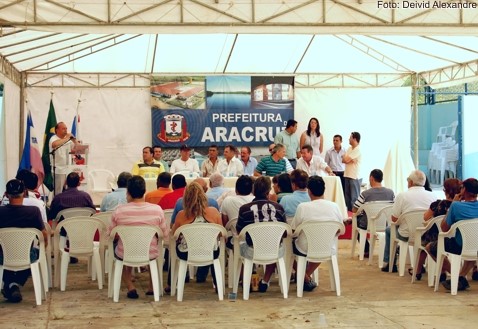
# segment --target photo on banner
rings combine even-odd
[[[151,77],[152,144],[168,148],[177,148],[184,143],[196,149],[206,148],[214,143],[220,147],[230,144],[236,145],[265,146],[272,142],[276,134],[285,128],[287,120],[294,118],[294,77],[236,76],[170,77]]]

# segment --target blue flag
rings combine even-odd
[[[28,113],[27,120],[25,140],[24,147],[20,164],[19,170],[24,169],[34,172],[38,177],[38,182],[40,186],[43,183],[44,177],[44,169],[40,154],[38,140],[34,133],[33,129],[34,127],[32,117],[30,111]]]

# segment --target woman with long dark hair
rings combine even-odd
[[[320,155],[323,150],[323,135],[320,131],[320,124],[317,118],[314,117],[309,120],[307,130],[302,133],[300,139],[300,149],[304,145],[311,145],[313,149],[313,155]]]

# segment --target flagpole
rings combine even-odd
[[[79,96],[77,104],[75,120],[76,128],[76,136],[77,141],[81,141],[80,136],[79,121],[79,109],[81,101],[82,91],[81,89],[80,94],[80,96]]]

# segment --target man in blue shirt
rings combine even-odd
[[[295,216],[296,210],[299,204],[303,202],[307,202],[311,201],[307,190],[307,186],[309,175],[303,170],[299,169],[295,169],[290,174],[293,191],[292,194],[285,195],[281,198],[280,203],[284,208],[286,213],[287,218],[292,218]]]

